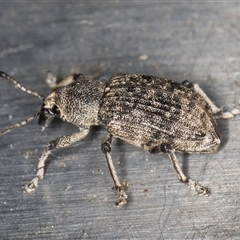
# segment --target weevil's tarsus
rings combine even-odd
[[[238,104],[231,112],[233,115],[236,115],[240,114],[240,101]]]
[[[184,183],[187,183],[191,189],[196,191],[199,195],[210,195],[211,189],[202,185],[198,182],[189,178],[184,174],[180,165],[175,154],[175,150],[173,149],[169,149],[168,152],[169,157],[172,164],[174,168],[178,175],[180,181]]]
[[[46,76],[45,81],[49,87],[49,88],[53,90],[57,85],[57,78],[52,72],[48,72],[47,77]]]
[[[28,193],[33,192],[38,185],[38,181],[44,178],[44,176],[46,161],[50,153],[56,149],[66,147],[83,139],[88,134],[89,130],[90,129],[80,129],[80,132],[62,136],[57,138],[56,139],[49,142],[43,152],[39,160],[38,166],[37,168],[37,172],[34,178],[27,184],[23,187],[23,191]]]
[[[211,194],[211,189],[207,187],[202,185],[198,182],[194,180],[190,179],[188,179],[188,184],[191,189],[194,190],[201,196],[203,195],[208,196]]]
[[[107,164],[109,170],[114,183],[114,185],[113,189],[116,194],[117,196],[118,194],[118,200],[115,204],[116,207],[118,207],[127,203],[127,195],[125,191],[118,178],[116,170],[114,166],[113,161],[111,155],[111,144],[113,139],[113,135],[112,134],[108,134],[104,140],[102,142],[101,147],[102,151],[105,155],[106,160]]]
[[[127,204],[127,199],[128,197],[126,193],[127,187],[127,185],[124,185],[124,180],[121,186],[122,187],[116,187],[118,188],[114,187],[112,188],[115,193],[118,197],[118,201],[116,202],[114,206],[117,207],[121,207],[119,206]]]
[[[24,87],[13,78],[9,76],[9,75],[2,71],[0,71],[0,77],[1,77],[10,81],[14,83],[15,87],[16,86],[23,91],[29,94],[37,97],[42,100],[44,100],[44,97],[40,94],[34,91],[29,90]]]
[[[26,125],[28,122],[32,121],[32,120],[40,115],[40,112],[36,112],[38,113],[35,113],[35,115],[30,117],[25,120],[21,122],[11,126],[2,130],[1,129],[0,136],[1,136],[11,131],[16,128]]]

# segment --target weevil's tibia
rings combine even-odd
[[[116,170],[113,163],[111,155],[111,144],[113,139],[113,135],[109,134],[108,134],[104,140],[102,142],[101,147],[102,151],[105,155],[105,156],[110,173],[114,183],[114,185],[113,189],[116,194],[117,196],[118,194],[118,200],[115,204],[116,207],[118,207],[127,203],[127,195],[123,188],[123,187],[120,182],[117,175]]]
[[[34,116],[30,117],[23,121],[14,125],[4,129],[0,131],[0,136],[1,136],[11,131],[16,128],[20,127],[27,124],[27,123],[31,121],[35,118],[39,116],[40,112],[37,112]]]
[[[178,175],[180,181],[184,183],[187,183],[191,189],[195,190],[199,195],[210,195],[211,191],[210,188],[206,187],[202,185],[198,182],[189,178],[184,174],[175,154],[175,150],[173,149],[167,144],[167,145],[161,147],[164,148],[165,148],[165,152],[168,153],[170,160],[173,165],[174,168]]]
[[[49,155],[52,151],[57,149],[59,148],[66,147],[81,140],[88,134],[89,130],[90,129],[84,129],[79,132],[68,135],[62,136],[53,140],[47,144],[47,146],[44,150],[39,160],[36,176],[27,184],[23,187],[23,191],[29,193],[29,192],[33,192],[38,185],[38,181],[44,178],[44,176],[46,161]]]
[[[37,92],[29,90],[24,87],[13,78],[9,76],[9,75],[4,72],[0,71],[0,77],[1,77],[10,81],[14,83],[14,85],[15,85],[20,89],[25,92],[29,94],[37,97],[42,100],[45,98],[40,94],[37,93]]]
[[[210,106],[216,118],[220,118],[227,119],[233,118],[236,115],[240,114],[240,105],[232,110],[232,111],[227,112],[223,112],[222,109],[217,107],[208,97],[204,92],[199,86],[198,84],[193,84],[193,87],[195,91],[201,95]]]

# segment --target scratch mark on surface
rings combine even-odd
[[[25,50],[33,47],[34,45],[30,43],[30,44],[21,45],[17,47],[11,48],[6,49],[0,52],[0,57],[2,58],[9,54],[18,52],[19,51]]]

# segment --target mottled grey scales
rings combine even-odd
[[[219,136],[213,114],[209,105],[202,96],[195,92],[193,88],[188,88],[181,84],[173,81],[157,77],[135,74],[116,74],[110,80],[105,89],[100,106],[99,116],[101,124],[111,133],[116,137],[135,145],[148,147],[169,143],[178,151],[195,152],[211,152],[219,147]]]

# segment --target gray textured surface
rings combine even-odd
[[[239,182],[240,170],[240,116],[231,121],[219,120],[219,128],[223,138],[223,146],[218,154],[200,155],[178,154],[186,173],[192,177],[211,187],[212,195],[208,197],[199,197],[183,184],[179,183],[166,155],[150,155],[142,150],[118,141],[114,143],[113,156],[120,177],[130,180],[129,197],[129,204],[119,209],[112,207],[116,198],[111,190],[112,182],[99,144],[105,135],[104,129],[94,128],[90,135],[77,145],[57,151],[50,157],[45,178],[40,184],[36,192],[28,195],[22,193],[21,187],[33,177],[39,157],[46,143],[58,136],[75,131],[75,127],[58,120],[42,133],[35,121],[0,138],[0,239],[240,239],[240,202],[239,198],[240,186]],[[56,2],[35,4],[26,2],[20,3],[1,2],[0,13],[0,69],[14,76],[26,87],[46,95],[49,90],[43,80],[48,70],[62,77],[78,70],[98,78],[104,76],[108,77],[117,72],[153,74],[180,81],[188,79],[198,83],[218,106],[230,109],[240,100],[240,26],[240,4],[236,3],[179,2],[171,3],[150,2],[145,3],[137,2],[109,3],[105,1],[86,1],[78,4]],[[24,119],[40,109],[41,103],[38,99],[15,89],[11,83],[1,79],[0,108],[0,129],[18,122]]]

